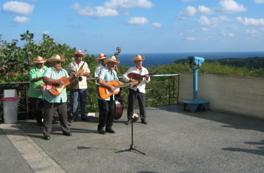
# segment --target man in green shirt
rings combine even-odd
[[[43,75],[47,68],[44,64],[46,61],[45,59],[39,56],[33,59],[34,65],[30,70],[29,73],[29,77],[30,83],[28,95],[29,97],[32,111],[31,111],[36,120],[39,125],[42,125],[43,113],[43,100],[42,87],[44,83],[43,80]]]

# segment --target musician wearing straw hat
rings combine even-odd
[[[99,78],[98,77],[102,69],[105,68],[105,62],[104,62],[106,58],[105,54],[103,53],[99,53],[98,57],[96,59],[98,63],[98,64],[95,69],[94,76],[95,78]]]
[[[105,134],[105,132],[111,133],[115,133],[115,132],[112,128],[114,115],[115,113],[115,105],[114,100],[115,102],[115,97],[116,96],[112,95],[109,97],[104,99],[99,97],[98,95],[99,115],[99,122],[97,130],[99,134]],[[117,81],[119,80],[117,74],[115,70],[115,66],[120,63],[119,62],[114,55],[105,60],[106,67],[102,69],[98,77],[97,81],[100,86],[105,88],[112,92],[116,89],[112,86],[107,83],[113,81]]]
[[[57,114],[59,115],[59,118],[63,135],[67,136],[71,136],[70,129],[68,126],[67,115],[67,97],[66,88],[63,88],[64,83],[62,79],[63,78],[69,79],[68,78],[69,76],[67,71],[66,70],[62,68],[62,62],[64,62],[64,59],[59,55],[55,55],[50,58],[46,61],[52,66],[45,71],[43,80],[47,86],[44,92],[44,110],[45,110],[43,126],[42,131],[43,131],[44,139],[49,140],[50,138],[50,134],[52,130],[52,124],[53,116]],[[55,94],[51,92],[54,87],[59,87],[60,85],[61,91],[60,89],[56,96]]]
[[[30,100],[30,107],[32,110],[32,114],[36,119],[37,123],[40,125],[42,125],[43,113],[43,99],[42,90],[41,90],[44,83],[43,80],[43,75],[47,68],[44,64],[46,61],[47,60],[40,56],[35,57],[33,60],[34,65],[30,68],[29,73],[30,86],[29,87],[28,96]]]
[[[123,79],[127,81],[132,81],[136,80],[140,83],[137,85],[133,86],[129,88],[128,100],[128,104],[127,115],[128,121],[130,120],[134,112],[134,108],[135,98],[136,100],[137,98],[140,111],[141,123],[146,124],[147,124],[146,118],[145,103],[145,95],[146,89],[145,91],[146,84],[150,82],[149,72],[148,72],[147,68],[143,67],[143,65],[144,57],[141,55],[136,55],[133,60],[135,65],[134,67],[130,67],[123,76]],[[138,74],[134,76],[139,76],[139,78],[131,78],[130,79],[129,74]]]
[[[76,78],[74,83],[71,88],[71,112],[69,117],[69,121],[76,120],[77,120],[78,114],[78,102],[80,102],[80,107],[81,119],[86,121],[87,117],[85,113],[85,110],[87,90],[87,78],[90,74],[90,70],[88,64],[84,61],[83,60],[84,54],[81,50],[77,50],[75,53],[74,58],[75,60],[69,64],[68,71],[69,75],[75,75]]]

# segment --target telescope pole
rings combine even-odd
[[[197,67],[193,68],[193,99],[197,99],[198,97],[198,75],[199,69],[200,68]]]

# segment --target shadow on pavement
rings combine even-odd
[[[255,148],[257,149],[253,149],[239,148],[230,147],[226,148],[223,148],[224,151],[242,152],[248,153],[250,154],[254,154],[264,156],[264,140],[262,140],[258,142],[245,142],[245,144],[254,145],[258,146]]]
[[[179,113],[185,115],[208,120],[223,123],[222,127],[240,129],[256,130],[257,131],[264,132],[264,120],[252,117],[247,117],[242,115],[229,113],[216,112],[210,111],[198,112],[194,113],[188,112],[183,110],[183,106],[179,105],[170,105],[172,106],[167,106],[159,107],[159,109],[171,112]]]

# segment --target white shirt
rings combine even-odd
[[[102,69],[106,67],[101,64],[99,64],[96,68],[94,73],[94,77],[97,78],[98,78]]]
[[[127,75],[130,73],[136,73],[141,75],[145,75],[149,74],[148,70],[144,67],[141,68],[141,70],[137,69],[134,65],[134,67],[130,67],[123,76],[123,79],[127,81],[129,81],[129,79]],[[130,89],[132,89],[136,91],[138,89],[141,93],[145,93],[146,91],[145,92],[146,83],[149,83],[150,81],[150,76],[147,81],[146,78],[143,78],[143,80],[141,80],[139,84],[135,87],[130,87]]]
[[[87,63],[83,61],[82,61],[78,64],[74,61],[73,63],[72,61],[69,65],[69,68],[68,69],[69,73],[73,72],[77,72],[80,68],[83,65],[82,69],[84,70],[84,73],[90,73],[90,70]],[[75,87],[74,89],[87,89],[87,77],[85,76],[81,76],[82,78],[82,80],[78,82],[78,83]],[[84,65],[82,64],[84,63]]]

